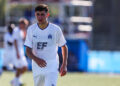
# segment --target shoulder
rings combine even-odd
[[[60,26],[57,25],[52,23],[49,23],[52,30],[53,29],[57,31],[60,31],[61,30]]]
[[[30,25],[27,30],[27,31],[31,31],[30,32],[34,30],[37,26],[37,23]]]
[[[55,29],[59,28],[57,29],[61,28],[57,25],[52,23],[49,23],[50,27],[57,28]]]
[[[17,28],[14,28],[13,33],[13,37],[18,37],[20,35],[20,31],[19,27],[15,27]]]
[[[20,31],[19,27],[15,27],[13,31],[13,33],[18,33]]]

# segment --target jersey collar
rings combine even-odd
[[[41,29],[38,23],[37,24],[37,25],[40,30],[45,30],[49,25],[49,21],[48,24],[44,29]]]

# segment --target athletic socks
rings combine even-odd
[[[22,83],[20,79],[20,77],[15,77],[11,82],[12,86],[20,86],[21,82]]]

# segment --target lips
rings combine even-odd
[[[41,18],[40,20],[39,18],[39,22],[42,22]]]

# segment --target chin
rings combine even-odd
[[[42,24],[44,22],[40,21],[39,20],[39,24]]]

